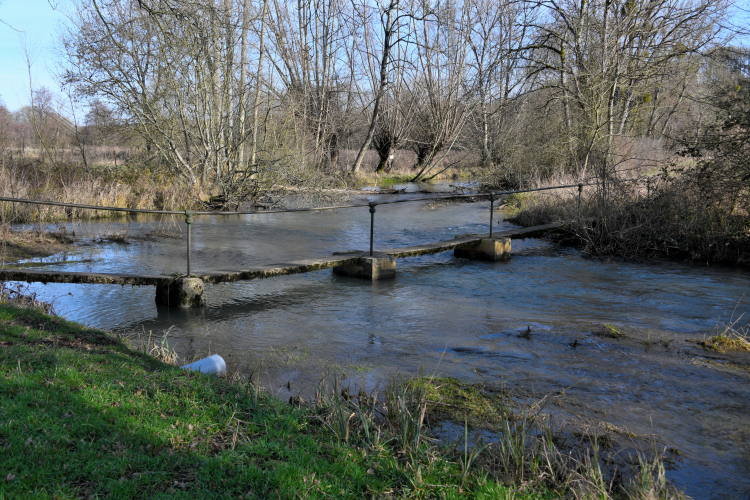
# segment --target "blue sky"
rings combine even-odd
[[[32,78],[35,87],[44,86],[59,94],[60,89],[54,78],[56,37],[61,23],[66,23],[66,17],[61,13],[72,6],[72,0],[0,0],[0,44],[0,98],[9,110],[16,111],[29,102],[29,79],[27,66],[19,36],[25,35],[32,55]],[[735,3],[742,8],[750,9],[750,0],[739,0]],[[735,23],[746,24],[748,16],[745,14],[734,18]],[[7,25],[24,32],[19,33]]]
[[[0,23],[0,97],[7,108],[14,112],[29,102],[29,83],[28,70],[19,36],[25,36],[32,56],[32,76],[35,87],[45,86],[57,93],[61,91],[52,76],[55,64],[54,48],[59,24],[67,19],[60,11],[60,7],[68,8],[70,3],[63,0],[0,0],[0,20],[7,24]],[[19,33],[7,25],[24,32]]]

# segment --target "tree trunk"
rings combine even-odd
[[[371,120],[366,137],[359,151],[352,169],[352,173],[357,173],[361,166],[365,154],[370,145],[376,125],[379,114],[381,102],[387,86],[387,70],[390,58],[391,40],[394,29],[394,23],[392,17],[393,11],[397,6],[399,0],[391,0],[386,10],[386,19],[384,29],[384,37],[383,50],[380,67],[380,80],[378,89],[376,95]]]

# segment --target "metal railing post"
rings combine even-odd
[[[190,277],[191,272],[191,227],[193,220],[193,212],[186,210],[185,213],[185,221],[187,225],[187,277]]]
[[[491,191],[489,198],[491,203],[490,212],[489,236],[491,239],[493,232],[493,225],[494,207],[495,195]]]
[[[581,201],[583,188],[584,184],[579,182],[578,187],[578,205],[577,209],[578,215],[578,222],[580,225],[581,213]]]
[[[650,186],[651,180],[650,182],[650,177],[647,177],[647,198],[650,198]]]
[[[370,246],[369,255],[373,257],[373,248],[374,226],[374,215],[376,211],[376,204],[373,202],[369,202],[369,211],[371,215],[370,236]]]

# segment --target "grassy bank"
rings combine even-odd
[[[184,497],[269,498],[642,498],[677,498],[680,494],[667,483],[658,456],[650,460],[638,454],[638,461],[622,470],[600,464],[596,447],[579,445],[566,449],[559,448],[549,422],[537,411],[512,412],[508,398],[448,379],[428,378],[390,383],[381,398],[374,394],[351,394],[334,380],[321,385],[314,405],[299,401],[282,402],[238,377],[217,378],[186,372],[153,356],[172,358],[162,344],[146,344],[134,349],[115,337],[47,314],[31,299],[4,294],[0,306],[0,498]],[[446,419],[456,422],[467,434],[453,444],[433,441],[427,424]],[[492,428],[499,438],[491,443],[475,442],[468,435],[474,429]]]
[[[234,498],[335,498],[456,497],[461,492],[487,498],[514,497],[512,490],[475,472],[463,474],[459,464],[428,453],[425,445],[405,449],[386,442],[367,446],[351,437],[349,443],[333,434],[323,420],[304,408],[296,408],[255,391],[253,385],[188,373],[131,348],[109,335],[33,310],[2,303],[0,307],[0,463],[0,498],[73,498],[110,495],[115,498],[219,495]]]
[[[679,176],[666,175],[648,179],[612,181],[604,194],[599,186],[587,186],[583,192],[579,222],[577,190],[516,195],[506,200],[506,209],[511,210],[507,220],[524,226],[529,226],[557,221],[570,222],[560,232],[559,237],[564,241],[581,247],[588,254],[602,256],[615,256],[637,260],[664,257],[704,263],[716,263],[746,267],[750,266],[750,214],[740,198],[727,199],[721,192],[707,192],[697,180],[687,175]]]

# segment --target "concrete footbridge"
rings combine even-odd
[[[45,283],[108,284],[156,287],[156,302],[172,307],[191,308],[205,305],[204,291],[205,285],[259,279],[331,269],[337,274],[373,280],[392,278],[396,272],[396,259],[453,251],[457,257],[492,261],[509,260],[511,253],[511,238],[524,238],[541,236],[563,224],[556,223],[492,233],[494,204],[499,195],[551,189],[579,188],[579,209],[582,184],[530,190],[468,195],[435,196],[323,208],[229,212],[162,211],[74,204],[0,197],[0,201],[29,203],[96,210],[109,210],[125,212],[185,215],[187,226],[187,272],[183,275],[158,275],[123,273],[100,273],[34,270],[10,268],[0,268],[0,280]],[[371,218],[369,251],[353,251],[337,252],[328,257],[306,259],[252,267],[238,270],[219,270],[211,272],[191,272],[191,228],[193,215],[260,214],[360,207],[369,207]],[[374,216],[378,205],[413,201],[457,198],[482,197],[490,199],[490,234],[469,234],[457,235],[454,239],[414,246],[374,251]]]

